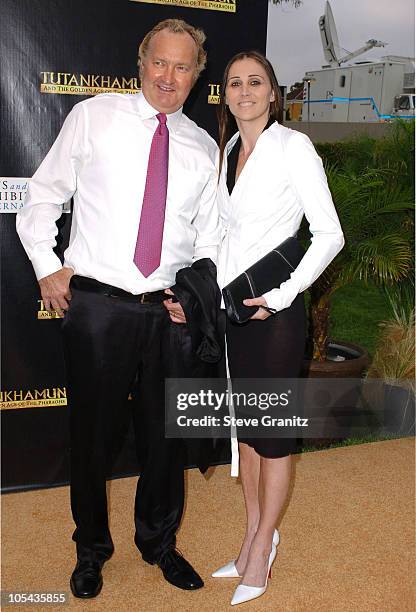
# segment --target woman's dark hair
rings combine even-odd
[[[270,81],[272,89],[274,93],[274,101],[270,102],[270,107],[269,116],[277,121],[282,122],[283,118],[283,104],[281,92],[274,70],[270,62],[264,55],[257,51],[243,51],[233,56],[228,63],[225,69],[220,90],[220,101],[217,114],[219,125],[219,147],[220,151],[219,168],[219,173],[221,171],[225,148],[228,141],[232,134],[236,131],[237,127],[235,120],[233,116],[225,102],[225,92],[230,69],[234,62],[248,58],[255,60],[263,67]]]

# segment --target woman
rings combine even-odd
[[[246,324],[240,325],[227,320],[226,334],[228,363],[231,378],[295,378],[299,376],[305,348],[305,318],[302,292],[311,285],[344,245],[343,235],[327,184],[321,161],[309,139],[304,135],[279,124],[282,111],[281,94],[272,66],[264,56],[257,52],[242,52],[232,58],[225,69],[219,110],[220,152],[219,207],[224,230],[218,265],[218,283],[223,287],[287,238],[296,235],[304,214],[307,218],[312,236],[311,244],[296,270],[286,282],[257,299],[244,299],[244,305],[259,307]],[[265,592],[271,565],[275,558],[279,535],[275,527],[287,495],[291,473],[291,454],[296,450],[296,440],[275,438],[271,439],[244,439],[239,441],[240,471],[247,516],[246,532],[238,557],[215,572],[213,577],[242,577],[233,597],[232,606],[258,597]],[[236,125],[239,131],[227,142]]]

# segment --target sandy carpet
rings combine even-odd
[[[303,454],[295,458],[294,483],[288,505],[280,524],[281,542],[267,593],[259,599],[236,608],[241,610],[295,612],[400,612],[414,611],[415,607],[414,576],[415,558],[414,509],[414,439],[410,438]],[[241,485],[229,477],[229,466],[216,467],[206,480],[195,469],[187,472],[188,495],[186,513],[178,539],[178,546],[201,573],[206,583],[205,588],[195,592],[184,592],[169,585],[162,579],[160,570],[143,562],[133,544],[133,502],[136,478],[127,478],[109,483],[112,531],[116,552],[104,568],[104,588],[97,600],[79,601],[69,595],[69,606],[39,606],[46,610],[88,610],[162,612],[182,610],[195,612],[231,610],[229,603],[236,581],[210,579],[210,571],[236,555],[244,529],[243,522],[244,512]],[[68,580],[75,562],[68,488],[55,489],[3,495],[2,502],[2,591],[69,592]],[[37,606],[30,606],[13,606],[20,610],[34,610]]]

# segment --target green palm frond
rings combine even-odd
[[[377,214],[382,214],[391,213],[404,212],[408,211],[409,212],[414,211],[415,206],[413,201],[396,201],[388,204],[382,207],[377,209]]]
[[[344,269],[343,274],[346,278],[353,279],[358,279],[368,282],[372,280],[379,283],[384,283],[397,282],[407,277],[412,266],[413,257],[409,242],[404,237],[399,234],[386,234],[373,237],[365,240],[358,245],[351,262]]]
[[[362,226],[363,211],[367,209],[372,193],[383,187],[383,182],[381,178],[373,172],[366,173],[361,175],[345,174],[338,171],[332,166],[327,169],[328,183],[335,204],[345,233],[349,234],[350,228],[353,232],[356,227]]]
[[[382,182],[381,186],[377,189],[371,190],[368,202],[368,211],[375,214],[384,214],[390,212],[394,213],[398,212],[413,211],[415,209],[413,191],[411,187],[398,184]]]

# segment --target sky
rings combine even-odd
[[[415,21],[414,0],[330,0],[338,33],[339,43],[347,52],[358,50],[368,39],[375,39],[389,43],[386,47],[375,48],[356,59],[378,59],[384,55],[399,55],[415,57]],[[280,84],[289,86],[297,81],[301,81],[306,71],[319,69],[325,62],[318,23],[319,17],[325,13],[325,0],[303,0],[303,4],[297,10],[290,5],[282,6],[269,4],[267,47],[267,55],[274,67]]]

